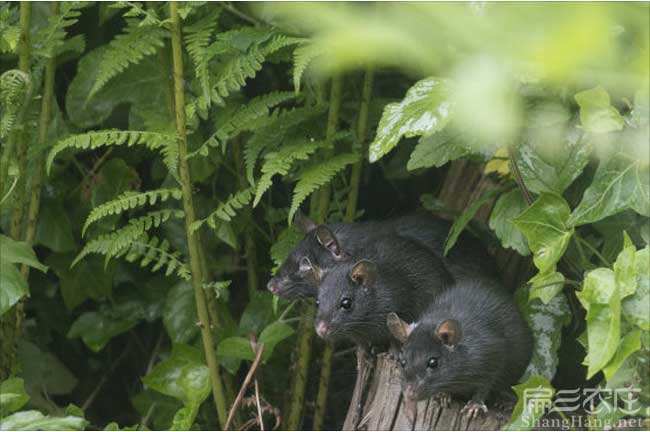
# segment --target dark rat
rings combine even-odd
[[[480,277],[496,279],[496,265],[478,240],[463,232],[448,257],[443,257],[443,248],[450,226],[449,222],[424,212],[417,212],[408,215],[380,222],[340,223],[325,225],[317,225],[299,212],[293,222],[305,233],[305,237],[294,249],[267,285],[268,289],[275,294],[289,299],[317,297],[318,287],[322,274],[337,264],[350,261],[352,257],[361,256],[370,243],[378,241],[386,243],[396,236],[413,240],[438,258],[455,279]]]
[[[372,346],[383,347],[390,341],[390,334],[385,324],[387,313],[396,312],[411,319],[418,317],[437,295],[453,283],[453,279],[439,259],[419,243],[414,240],[393,235],[387,235],[384,240],[371,243],[364,249],[363,254],[346,260],[329,269],[321,271],[317,302],[318,308],[315,324],[318,335],[327,339],[348,339],[365,348]]]
[[[533,340],[529,329],[510,295],[497,287],[490,281],[475,280],[459,283],[439,295],[418,320],[410,324],[397,314],[389,314],[387,325],[394,337],[403,344],[399,357],[406,400],[414,401],[436,396],[455,395],[470,400],[463,410],[473,417],[480,411],[487,411],[485,401],[496,392],[516,383],[524,372],[531,358]]]

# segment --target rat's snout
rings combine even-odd
[[[328,323],[323,320],[318,320],[315,327],[316,329],[316,333],[317,333],[319,337],[324,338],[326,337],[330,330],[330,327]]]
[[[274,294],[278,294],[280,290],[280,282],[277,278],[273,277],[275,278],[270,279],[268,283],[267,284],[267,288],[270,292]]]

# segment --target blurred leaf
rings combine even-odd
[[[140,429],[139,425],[137,424],[136,424],[132,426],[120,427],[118,423],[116,422],[110,422],[105,426],[103,430],[106,431],[135,431]]]
[[[168,293],[163,313],[163,323],[172,343],[188,343],[194,339],[198,333],[196,306],[194,295],[194,291],[190,283],[186,281],[182,281],[173,286]]]
[[[147,389],[139,393],[132,398],[131,402],[139,415],[143,418],[149,417],[151,420],[147,423],[151,425],[153,430],[164,430],[170,427],[175,412],[181,407],[181,403],[175,399],[157,392],[151,389]]]
[[[548,380],[552,380],[555,375],[559,360],[558,356],[562,335],[562,328],[568,325],[571,321],[571,311],[566,296],[561,293],[555,296],[546,305],[539,299],[528,300],[530,296],[529,289],[525,286],[516,291],[515,295],[520,311],[528,323],[534,338],[534,344],[532,357],[522,380],[537,375],[544,377]]]
[[[545,304],[548,304],[563,288],[565,279],[563,274],[555,271],[544,273],[545,274],[539,273],[528,282],[532,283],[529,295],[529,301],[538,298]]]
[[[92,181],[93,182],[91,198],[91,203],[92,207],[96,207],[116,197],[120,194],[128,190],[134,190],[134,187],[139,179],[137,174],[132,167],[127,164],[123,159],[117,158],[108,160],[101,168]]]
[[[112,291],[113,279],[113,271],[114,267],[104,268],[104,264],[102,259],[96,256],[91,256],[81,261],[71,270],[70,265],[74,257],[70,255],[52,254],[45,260],[52,268],[59,278],[60,288],[63,299],[68,310],[72,310],[84,302],[88,298],[99,300],[110,296]]]
[[[377,161],[395,147],[402,137],[411,137],[421,135],[428,136],[443,129],[450,119],[452,106],[449,100],[450,83],[446,80],[430,77],[418,82],[409,89],[404,99],[400,102],[388,104],[385,108],[377,130],[376,138],[369,146],[369,159],[371,163]]]
[[[644,164],[623,154],[619,154],[609,159],[601,161],[591,184],[584,194],[582,200],[572,213],[568,223],[576,226],[595,222],[629,208],[645,216],[650,216],[650,177],[650,166]]]
[[[170,430],[175,431],[186,431],[192,429],[192,424],[196,416],[198,409],[197,405],[191,405],[193,406],[184,407],[178,410],[175,414],[173,418]]]
[[[608,363],[616,352],[619,342],[620,334],[621,304],[620,291],[616,285],[614,273],[611,269],[599,268],[587,273],[585,278],[582,291],[575,293],[582,305],[587,311],[586,319],[587,323],[587,334],[588,340],[587,355],[583,363],[588,366],[587,379],[591,378]]]
[[[495,172],[502,177],[510,174],[510,162],[507,148],[502,148],[495,153],[493,158],[486,163],[484,170],[484,174],[489,174]]]
[[[171,356],[156,365],[148,375],[143,378],[144,384],[161,393],[181,400],[185,405],[198,407],[210,394],[209,370],[202,360],[200,351],[187,345],[177,344],[173,346]]]
[[[625,360],[633,353],[637,351],[641,348],[641,338],[640,340],[641,333],[638,329],[636,331],[629,333],[621,339],[617,352],[609,363],[603,369],[607,381],[614,376],[614,375],[622,365]]]
[[[622,250],[619,254],[613,266],[615,277],[615,281],[620,293],[621,298],[624,298],[634,293],[637,287],[637,276],[636,260],[637,252],[636,248],[627,234],[628,233],[624,233],[624,245]]]
[[[217,348],[217,355],[223,357],[227,356],[236,358],[242,360],[247,360],[251,361],[254,359],[255,355],[253,351],[249,340],[242,337],[229,337],[220,342]]]
[[[13,414],[3,419],[0,423],[0,430],[44,430],[48,431],[53,430],[83,430],[88,423],[85,419],[73,416],[59,417],[46,416],[37,411],[21,411]]]
[[[51,199],[44,199],[41,203],[35,239],[35,244],[45,246],[53,251],[62,253],[75,251],[77,247],[75,240],[71,221],[62,203]]]
[[[650,331],[650,317],[648,313],[648,306],[650,303],[650,247],[647,246],[636,253],[636,268],[634,272],[637,278],[636,289],[632,295],[623,299],[622,305],[624,318],[630,323],[645,331]]]
[[[265,361],[270,358],[276,345],[290,336],[294,333],[294,329],[288,325],[280,321],[276,321],[267,326],[261,333],[257,342],[264,344],[263,360]]]
[[[553,194],[543,193],[532,205],[517,217],[512,219],[512,223],[526,236],[530,249],[534,253],[533,261],[541,273],[545,273],[551,269],[563,255],[573,234],[573,228],[566,225],[570,213],[570,209],[562,197]]]
[[[624,124],[624,119],[612,105],[611,107],[609,94],[600,86],[580,92],[575,95],[575,99],[580,107],[580,116],[582,128],[589,132],[598,133],[603,133],[621,130]]]
[[[4,261],[0,261],[0,316],[6,312],[24,296],[29,294],[29,289],[27,283],[16,266],[8,263]]]
[[[22,378],[13,377],[3,381],[0,385],[0,417],[6,416],[16,411],[26,404],[29,399],[29,397],[24,388],[24,382]]]
[[[481,207],[503,191],[503,188],[496,188],[485,192],[480,198],[476,200],[467,208],[463,212],[454,222],[448,234],[445,244],[444,255],[446,255],[451,249],[466,226],[471,220],[479,209]]]
[[[512,248],[522,255],[527,257],[530,253],[526,239],[520,230],[512,223],[512,219],[522,213],[527,207],[521,192],[518,188],[511,191],[500,196],[495,205],[490,216],[489,225],[501,242],[503,248]]]
[[[273,296],[269,291],[257,291],[249,301],[241,317],[239,325],[239,334],[247,336],[251,333],[257,335],[273,320],[272,300]]]
[[[48,267],[40,263],[32,249],[26,242],[18,241],[14,240],[7,236],[0,234],[0,258],[3,263],[16,264],[16,263],[25,264],[43,272],[47,271]]]
[[[532,430],[535,426],[535,422],[541,418],[544,413],[545,407],[550,407],[552,403],[552,398],[555,394],[555,390],[551,385],[548,379],[541,376],[531,376],[525,383],[517,385],[513,387],[518,399],[517,403],[512,414],[511,421],[504,428],[504,430]]]
[[[460,140],[462,136],[456,129],[448,128],[439,132],[421,137],[411,155],[406,168],[410,171],[422,168],[436,167],[440,167],[449,162],[460,158],[467,155],[469,152],[462,144]]]

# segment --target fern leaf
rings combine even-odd
[[[295,92],[296,94],[300,92],[302,77],[305,71],[314,59],[322,55],[324,52],[323,48],[319,45],[315,44],[304,44],[294,50],[294,62],[293,79]]]
[[[165,275],[168,276],[175,272],[180,278],[187,280],[191,279],[191,273],[187,265],[180,258],[180,252],[174,251],[170,251],[170,243],[165,239],[161,241],[155,236],[148,238],[145,233],[140,240],[133,241],[130,248],[120,254],[124,256],[127,261],[132,262],[140,261],[140,266],[145,267],[153,263],[151,270],[155,272],[162,268],[165,268]]]
[[[140,21],[136,19],[127,20],[127,25],[126,32],[117,36],[111,41],[102,58],[98,66],[98,73],[92,88],[88,95],[87,100],[91,99],[108,81],[122,72],[130,65],[139,63],[145,57],[156,53],[157,49],[164,45],[164,38],[168,35],[165,29],[155,26],[140,26]]]
[[[244,86],[247,78],[253,78],[259,70],[261,70],[264,59],[264,54],[254,45],[246,54],[235,56],[226,63],[213,89],[211,96],[212,100],[218,104],[223,104],[225,98],[233,92],[237,91]]]
[[[203,98],[209,105],[210,97],[210,76],[208,66],[210,61],[216,53],[215,50],[208,50],[212,35],[216,28],[218,19],[221,13],[221,9],[213,9],[209,14],[191,25],[184,27],[184,37],[186,47],[195,68],[195,75],[198,81],[203,94]]]
[[[137,192],[129,191],[122,194],[112,200],[93,208],[85,222],[81,232],[83,237],[88,227],[93,223],[107,216],[120,214],[125,211],[146,205],[154,205],[158,202],[164,202],[171,198],[178,200],[182,199],[182,193],[180,189],[159,189],[142,192]]]
[[[47,25],[37,32],[33,45],[33,52],[35,56],[41,56],[46,58],[50,58],[60,53],[64,45],[67,33],[65,29],[77,23],[78,19],[81,14],[80,9],[88,5],[82,2],[62,2],[59,14],[49,16]]]
[[[250,203],[252,196],[252,188],[248,188],[233,194],[231,194],[226,201],[221,203],[207,218],[194,222],[190,228],[193,231],[197,229],[206,223],[213,229],[217,229],[217,224],[219,220],[229,222],[236,216],[237,211]]]
[[[2,116],[0,120],[0,138],[5,138],[16,125],[19,114],[31,98],[32,84],[29,74],[17,69],[13,69],[5,72],[0,76],[0,112],[2,112]]]
[[[303,170],[299,176],[299,180],[294,188],[292,204],[288,216],[289,225],[290,224],[296,211],[304,200],[315,190],[331,181],[334,176],[348,165],[355,163],[360,159],[359,154],[348,153],[338,155],[328,160],[311,165]]]
[[[272,185],[272,177],[277,174],[286,175],[295,161],[308,159],[309,155],[316,151],[320,147],[325,143],[321,141],[312,141],[312,142],[293,144],[283,146],[278,152],[271,152],[265,155],[266,162],[262,167],[262,175],[257,186],[253,207],[257,205],[265,191]]]
[[[180,218],[184,217],[184,211],[175,209],[164,209],[157,211],[151,212],[141,217],[129,221],[127,225],[108,234],[102,235],[88,242],[74,260],[71,265],[72,268],[75,265],[82,259],[88,255],[93,253],[106,255],[107,260],[116,256],[129,247],[136,240],[149,230],[157,227],[171,218]]]
[[[168,20],[163,21],[159,19],[158,14],[154,8],[145,9],[140,2],[118,1],[108,7],[119,9],[129,8],[129,10],[121,14],[125,18],[139,18],[139,26],[148,26],[150,25],[161,26]]]
[[[265,57],[283,48],[294,45],[306,42],[308,40],[304,38],[299,38],[287,36],[282,34],[277,34],[266,43],[265,43],[262,49],[262,53]]]
[[[79,135],[74,135],[66,138],[58,142],[52,149],[48,156],[46,167],[48,175],[53,161],[59,153],[67,149],[94,149],[105,146],[118,145],[125,145],[129,146],[138,145],[143,145],[152,150],[161,150],[163,154],[165,163],[172,173],[175,173],[178,165],[178,150],[176,137],[174,135],[155,132],[107,130],[109,131],[94,131]]]

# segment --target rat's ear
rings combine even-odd
[[[316,237],[319,243],[329,251],[335,259],[340,259],[344,257],[344,254],[337,239],[335,235],[327,226],[323,225],[319,225],[316,229]]]
[[[350,273],[350,277],[355,284],[362,287],[367,288],[373,285],[376,279],[377,275],[377,270],[376,266],[373,262],[366,260],[361,260],[356,263],[353,267]]]
[[[462,331],[461,326],[459,322],[453,319],[447,319],[440,323],[436,329],[435,335],[437,339],[445,345],[449,347],[453,347],[459,343],[462,338]]]
[[[410,334],[414,327],[413,323],[410,325],[400,318],[399,318],[397,314],[392,312],[387,315],[387,326],[389,330],[396,340],[398,340],[402,345],[406,342]]]
[[[309,218],[299,209],[296,212],[292,223],[296,225],[304,234],[308,234],[316,228],[316,224]]]

